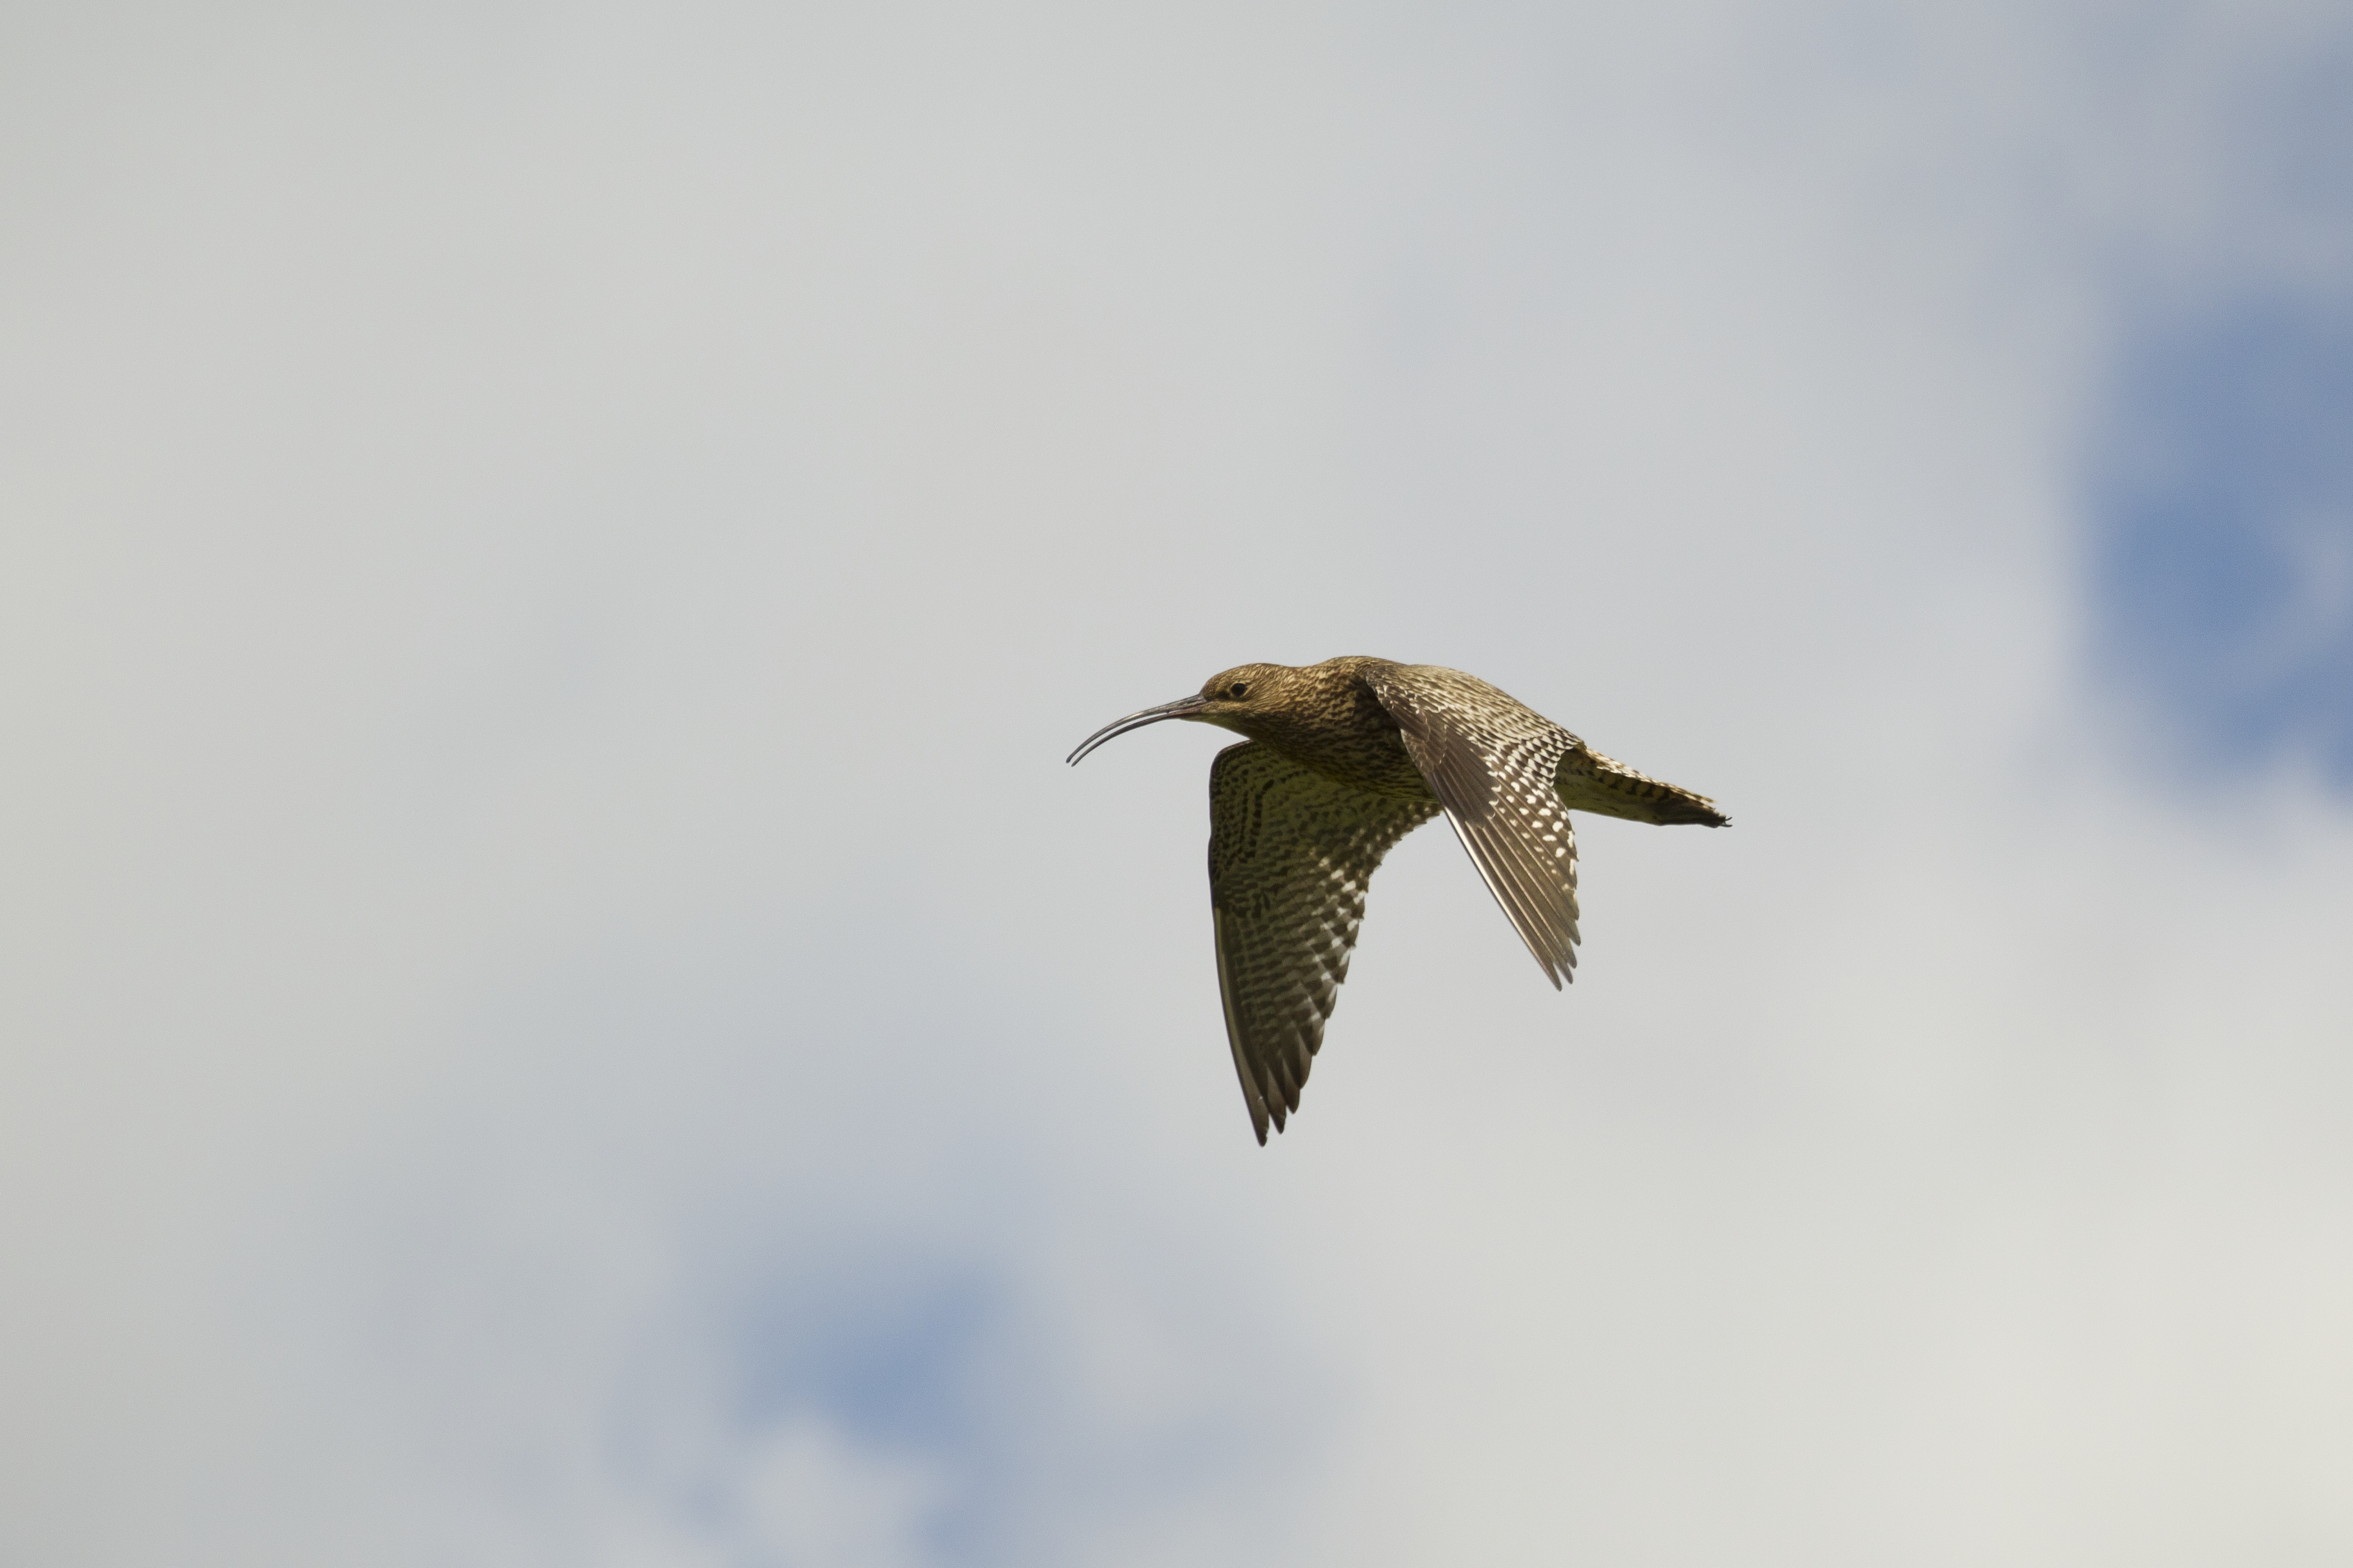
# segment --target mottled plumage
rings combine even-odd
[[[1572,977],[1578,938],[1573,809],[1658,824],[1725,824],[1709,799],[1627,769],[1491,685],[1456,670],[1352,656],[1305,668],[1246,665],[1214,677],[1199,692],[1107,725],[1071,753],[1073,763],[1115,734],[1169,718],[1216,723],[1249,738],[1219,752],[1212,765],[1209,872],[1220,986],[1232,1054],[1260,1143],[1295,1110],[1356,940],[1370,878],[1390,847],[1442,809],[1492,892],[1556,988]]]

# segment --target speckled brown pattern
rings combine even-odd
[[[1440,810],[1436,798],[1398,799],[1352,787],[1293,762],[1264,743],[1244,742],[1219,752],[1210,772],[1212,832],[1208,857],[1220,986],[1234,1060],[1260,1142],[1296,1108],[1356,943],[1371,875],[1394,843]]]
[[[1652,824],[1725,824],[1711,800],[1628,769],[1491,685],[1454,669],[1348,656],[1303,668],[1254,663],[1221,672],[1192,697],[1133,714],[1096,732],[1071,759],[1128,730],[1174,717],[1220,725],[1249,739],[1220,752],[1212,767],[1209,868],[1220,984],[1231,1050],[1260,1142],[1295,1110],[1356,940],[1370,876],[1397,839],[1443,809],[1495,899],[1556,987],[1573,977],[1577,933],[1576,843],[1567,813],[1581,809]]]

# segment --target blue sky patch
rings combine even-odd
[[[2094,607],[2097,658],[2104,670],[2172,722],[2190,772],[2251,769],[2299,754],[2313,757],[2335,784],[2353,787],[2353,318],[2313,301],[2271,300],[2236,305],[2144,335],[2123,353],[2098,447],[2092,486]]]
[[[845,1289],[842,1278],[819,1276],[823,1289],[777,1289],[750,1305],[737,1340],[738,1394],[746,1423],[757,1426],[796,1408],[814,1407],[860,1436],[884,1445],[930,1448],[966,1444],[976,1436],[972,1380],[975,1360],[988,1351],[996,1317],[994,1295],[983,1279],[947,1273],[910,1280],[881,1271],[860,1289]]]

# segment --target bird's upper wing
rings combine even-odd
[[[1383,797],[1335,782],[1259,744],[1245,742],[1219,752],[1209,775],[1212,826],[1208,858],[1220,989],[1234,1061],[1260,1143],[1294,1110],[1356,941],[1370,878],[1388,850],[1408,832],[1437,813],[1438,803]]]
[[[1429,666],[1392,666],[1366,676],[1381,705],[1398,724],[1406,750],[1438,798],[1485,882],[1556,988],[1573,976],[1578,934],[1574,833],[1555,781],[1561,758],[1583,747],[1577,737],[1489,685],[1460,672]]]

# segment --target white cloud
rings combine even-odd
[[[745,1510],[765,1555],[796,1568],[915,1568],[933,1559],[922,1543],[922,1531],[937,1486],[922,1467],[861,1449],[819,1422],[800,1421],[765,1438],[746,1465],[742,1492]]]
[[[9,682],[0,1109],[0,1556],[43,1562],[2001,1562],[2328,1560],[2353,1538],[2337,1488],[2348,1444],[2344,1005],[2328,983],[2353,846],[2340,802],[2281,779],[2190,808],[2133,777],[2073,660],[2083,625],[2067,468],[2110,300],[2109,247],[2179,243],[2228,216],[2231,94],[2320,22],[1828,7],[1773,24],[1730,12],[1068,14],[670,9],[344,18],[76,15],[11,52],[1,137],[0,383],[13,409],[0,623]],[[1457,663],[1735,812],[1728,834],[1587,830],[1588,957],[1568,996],[1542,986],[1450,841],[1419,836],[1387,868],[1305,1110],[1274,1150],[1252,1149],[1221,1045],[1199,900],[1204,736],[1153,731],[1062,771],[1078,735],[1235,660],[1351,651]]]

